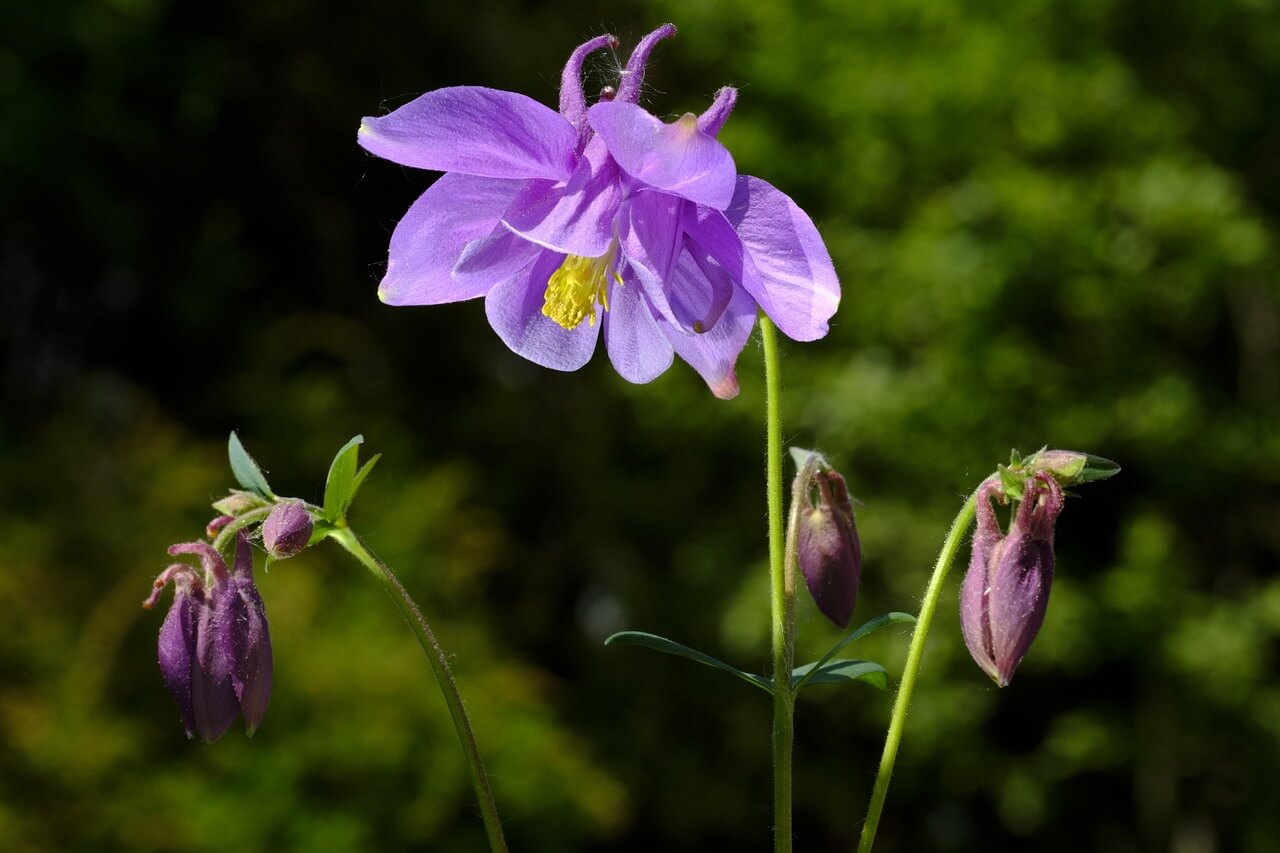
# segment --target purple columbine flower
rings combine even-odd
[[[977,527],[974,536],[970,565],[961,587],[961,622],[964,639],[974,661],[1001,687],[1007,686],[1042,625],[1047,608],[1054,567],[1054,527],[1065,501],[1061,486],[1050,473],[1038,472],[1028,481],[1007,536],[1001,532],[990,500],[1000,495],[1000,482],[994,478],[984,483],[977,496]]]
[[[731,155],[715,138],[736,103],[736,89],[722,88],[706,112],[664,123],[637,105],[648,58],[657,42],[675,34],[669,23],[645,36],[632,53],[616,90],[588,108],[580,79],[585,56],[618,42],[607,34],[588,40],[573,51],[562,73],[559,113],[523,95],[480,87],[450,87],[429,92],[386,116],[363,119],[358,142],[371,153],[404,165],[446,172],[411,207],[395,228],[379,297],[391,305],[441,304],[484,296],[488,321],[511,350],[549,369],[576,370],[589,361],[601,333],[614,368],[627,380],[643,384],[665,372],[677,353],[700,373],[717,396],[730,399],[739,391],[734,366],[761,309],[791,338],[805,342],[823,337],[839,302],[839,286],[831,260],[812,220],[788,197],[761,179],[737,175]]]
[[[185,564],[173,564],[160,574],[144,607],[154,607],[164,586],[173,581],[176,595],[159,633],[158,657],[163,679],[177,702],[188,736],[212,743],[223,735],[238,714],[243,712],[247,733],[254,734],[266,711],[272,685],[272,656],[265,610],[253,579],[252,552],[245,534],[238,535],[234,571],[229,571],[224,560],[210,544],[201,541],[170,546],[170,555],[191,554],[200,557],[201,571]]]

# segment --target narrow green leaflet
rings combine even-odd
[[[838,642],[817,661],[800,667],[793,671],[793,689],[797,692],[809,683],[814,683],[820,675],[826,672],[828,662],[837,654],[857,640],[885,627],[897,624],[914,624],[916,620],[913,615],[903,612],[890,612],[874,618],[855,629]],[[836,664],[848,663],[848,661],[837,661]],[[819,683],[834,683],[828,680]]]
[[[380,459],[383,454],[375,454],[361,467],[355,476],[351,486],[351,492],[347,501],[348,508],[358,492],[361,486],[375,465]]]
[[[323,504],[326,517],[336,523],[343,519],[355,492],[358,463],[359,446],[363,443],[363,435],[355,435],[335,455],[328,473]]]
[[[840,660],[827,663],[815,669],[815,664],[809,664],[796,668],[792,674],[792,690],[798,690],[801,684],[810,685],[844,683],[860,681],[885,691],[888,687],[888,674],[884,667],[875,662],[859,660]]]
[[[232,431],[229,436],[228,447],[228,454],[231,470],[238,483],[246,489],[264,498],[273,498],[274,496],[266,479],[260,467],[244,448],[236,433]]]
[[[692,648],[657,635],[636,631],[624,631],[614,634],[605,640],[605,645],[621,644],[634,645],[672,655],[683,657],[732,674],[767,692],[772,693],[772,683],[770,679],[742,671],[718,659]]]

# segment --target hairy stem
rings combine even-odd
[[[449,710],[466,759],[491,849],[495,853],[508,853],[493,794],[480,755],[478,745],[445,653],[421,611],[394,573],[378,558],[350,528],[340,527],[328,534],[351,554],[380,581],[415,634],[430,663]]]
[[[955,518],[937,559],[933,573],[928,584],[913,633],[904,670],[892,713],[880,764],[858,847],[859,853],[870,853],[872,848],[894,767],[915,682],[921,665],[927,637],[945,579],[975,514],[977,491],[966,500]]]
[[[762,313],[760,320],[765,366],[766,392],[767,462],[766,468],[771,594],[773,706],[772,749],[773,753],[775,853],[792,853],[792,767],[794,695],[790,682],[794,655],[794,612],[795,580],[794,565],[785,556],[783,525],[783,454],[780,409],[780,374],[777,332],[771,320]]]

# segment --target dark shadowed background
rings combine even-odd
[[[844,302],[825,341],[784,345],[785,435],[833,455],[857,495],[866,562],[858,618],[916,606],[934,555],[963,495],[1015,447],[1085,449],[1120,461],[1125,472],[1071,500],[1058,528],[1058,576],[1044,629],[1010,689],[998,692],[969,660],[960,639],[953,577],[934,627],[877,850],[1272,851],[1280,844],[1280,685],[1275,676],[1280,619],[1280,248],[1280,4],[1259,0],[932,2],[715,2],[514,4],[4,0],[0,23],[0,848],[11,851],[483,850],[483,836],[444,706],[408,630],[372,580],[328,543],[259,577],[275,640],[276,692],[261,732],[208,745],[187,742],[154,661],[160,614],[138,609],[172,542],[196,538],[231,481],[223,454],[234,427],[282,492],[318,500],[330,455],[354,432],[385,457],[357,500],[352,521],[420,598],[457,665],[515,851],[769,850],[771,829],[767,697],[693,663],[600,643],[619,627],[655,630],[761,672],[768,654],[759,344],[743,352],[741,397],[719,402],[682,362],[649,387],[625,384],[601,354],[579,374],[553,374],[513,356],[487,327],[480,304],[392,310],[374,297],[391,227],[434,176],[368,158],[355,144],[357,123],[437,86],[480,83],[554,102],[561,62],[581,39],[610,30],[628,47],[659,22],[674,19],[681,35],[659,47],[644,103],[664,117],[702,109],[720,84],[739,85],[742,99],[722,136],[740,167],[789,191],[818,221],[843,279]],[[852,850],[873,777],[892,695],[855,686],[814,688],[799,702],[796,789],[799,850]],[[859,650],[900,674],[908,636],[902,629],[869,639]],[[803,603],[800,659],[813,658],[839,635]],[[612,81],[618,58],[596,57],[587,91]]]

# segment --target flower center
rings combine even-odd
[[[621,277],[613,267],[618,242],[614,241],[603,256],[590,258],[569,254],[560,267],[550,276],[545,293],[542,314],[567,330],[574,330],[585,318],[592,327],[595,323],[597,301],[605,311],[609,311],[608,292],[610,274],[620,287],[623,283]]]

